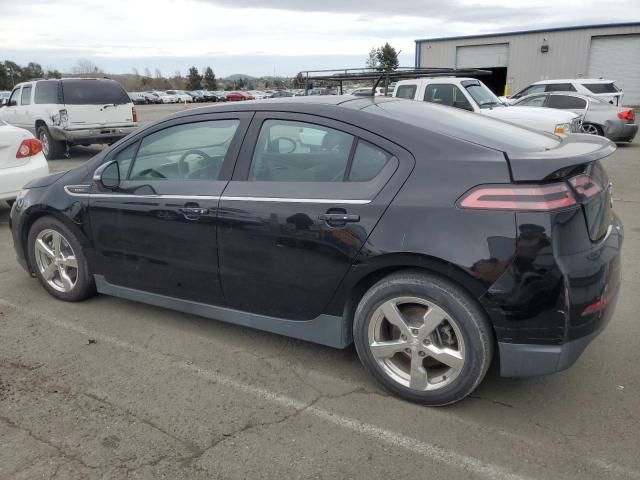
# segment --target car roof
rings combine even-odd
[[[379,96],[355,97],[351,95],[340,96],[318,96],[284,97],[246,102],[236,102],[200,107],[178,112],[166,118],[176,118],[199,114],[245,111],[251,112],[272,111],[316,115],[351,124],[370,131],[407,148],[418,145],[431,133],[433,137],[447,137],[505,152],[514,151],[546,150],[558,142],[557,137],[456,108],[390,97]]]
[[[615,80],[611,80],[599,78],[598,79],[592,78],[582,78],[578,79],[563,79],[543,80],[533,83],[533,85],[544,84],[570,83],[576,83],[580,84],[589,83],[613,83]]]

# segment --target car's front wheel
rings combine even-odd
[[[439,276],[418,272],[401,272],[385,278],[373,286],[363,297],[356,310],[353,329],[355,346],[362,363],[384,387],[405,399],[426,405],[438,406],[454,403],[466,397],[476,388],[484,377],[492,359],[494,346],[491,328],[483,311],[471,296],[455,284]]]
[[[92,295],[95,291],[94,282],[80,243],[72,231],[60,221],[52,217],[43,217],[35,221],[29,232],[28,239],[28,249],[31,266],[40,281],[47,291],[57,298],[67,301],[80,301]]]

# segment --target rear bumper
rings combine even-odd
[[[4,169],[0,169],[0,200],[12,200],[16,198],[22,187],[32,180],[49,174],[48,164],[41,153],[39,156],[31,159],[27,165],[18,167],[13,167]]]
[[[481,299],[494,324],[499,347],[501,376],[521,377],[550,374],[571,367],[593,339],[603,331],[613,315],[620,286],[621,272],[620,268],[623,231],[621,223],[614,217],[605,236],[596,242],[590,241],[581,208],[545,216],[535,213],[518,213],[517,220],[521,234],[517,241],[516,253],[510,266]]]
[[[609,125],[609,129],[606,133],[606,135],[610,140],[615,141],[631,141],[636,135],[638,131],[638,124],[629,124],[619,122],[621,123],[612,123]]]
[[[137,126],[106,127],[79,129],[68,130],[57,127],[49,127],[49,131],[55,140],[64,141],[75,144],[111,143],[123,138],[137,129]]]

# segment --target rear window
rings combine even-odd
[[[391,101],[383,103],[378,103],[374,106],[365,108],[366,112],[390,117],[398,121],[411,125],[425,125],[428,130],[500,150],[517,152],[524,151],[543,151],[557,147],[561,141],[559,137],[534,130],[521,127],[486,116],[458,109],[440,106],[426,102],[412,102]]]
[[[38,81],[36,84],[34,102],[36,104],[60,104],[59,95],[59,81],[44,81]]]
[[[91,105],[114,104],[125,104],[130,103],[130,99],[122,87],[117,82],[108,80],[66,80],[62,82],[63,90],[64,103],[70,105]]]
[[[613,83],[603,83],[587,84],[583,84],[583,86],[593,93],[598,94],[611,93],[615,93],[619,92],[619,88]]]
[[[415,85],[401,85],[396,88],[395,96],[398,98],[410,99],[414,99],[417,86]]]

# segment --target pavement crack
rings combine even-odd
[[[150,420],[139,415],[126,408],[86,391],[81,394],[91,399],[105,404],[111,407],[124,412],[128,415],[138,420],[144,424],[152,428],[169,437],[175,441],[183,445],[191,454],[200,452],[201,450],[198,446],[187,440],[181,438],[173,434]]]

